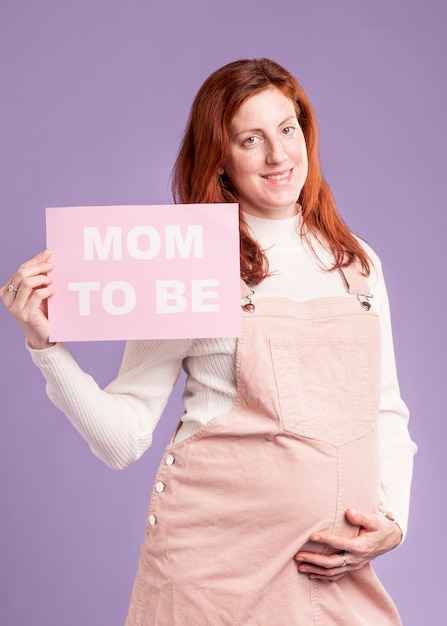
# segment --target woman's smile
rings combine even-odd
[[[231,184],[243,212],[272,219],[286,218],[296,214],[298,199],[306,179],[308,166],[306,145],[303,133],[298,121],[294,102],[275,87],[269,87],[244,101],[239,110],[230,123],[229,132],[230,143],[228,156],[224,164],[225,173]]]
[[[279,181],[277,182],[288,180],[293,169],[289,169],[283,172],[267,174],[261,176],[267,180],[272,181]]]

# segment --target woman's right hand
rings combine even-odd
[[[28,261],[22,264],[5,285],[0,288],[0,295],[6,307],[15,318],[26,335],[28,346],[33,349],[43,349],[55,345],[49,341],[49,333],[47,299],[55,293],[50,287],[52,280],[47,274],[55,266],[49,262],[51,251],[44,250]]]

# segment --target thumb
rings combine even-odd
[[[377,519],[375,515],[371,515],[363,513],[351,508],[348,508],[345,513],[346,517],[351,524],[355,525],[360,526],[368,530],[374,530],[377,525]]]
[[[50,250],[46,249],[41,251],[35,256],[35,259],[40,262],[47,262],[50,257],[52,256],[52,252]]]

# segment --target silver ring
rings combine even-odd
[[[345,567],[347,564],[347,559],[346,554],[344,551],[341,555],[343,560],[342,563],[341,567]]]
[[[18,292],[18,290],[19,289],[15,288],[11,283],[8,288],[9,292]]]

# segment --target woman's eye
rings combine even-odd
[[[283,133],[287,135],[292,135],[295,129],[293,126],[288,126],[283,129]]]
[[[243,141],[244,146],[245,145],[251,145],[255,144],[256,140],[256,138],[255,136],[251,136],[247,138]]]

